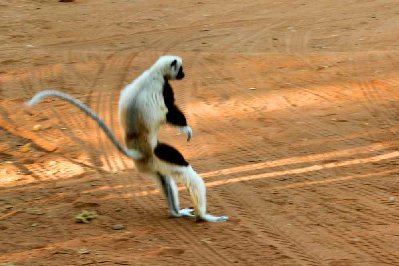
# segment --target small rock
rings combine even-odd
[[[63,248],[56,250],[52,253],[55,254],[73,254],[74,252],[74,250]]]
[[[33,159],[29,158],[26,158],[22,160],[21,163],[24,164],[33,164],[35,161]]]
[[[212,243],[212,239],[210,238],[205,238],[201,239],[201,241],[207,243],[208,244]]]
[[[42,126],[39,124],[33,126],[33,131],[38,131],[42,129]]]
[[[390,197],[389,198],[389,202],[392,203],[396,202],[396,198],[392,196]]]
[[[90,254],[90,251],[85,248],[81,248],[83,249],[78,250],[78,253],[82,255],[83,254]]]
[[[23,145],[20,149],[21,152],[26,153],[30,151],[31,149],[31,143],[26,143],[28,144]]]
[[[91,211],[83,210],[82,212],[75,216],[75,222],[78,223],[88,223],[93,219],[97,218],[97,214],[96,211]]]
[[[125,226],[122,224],[116,224],[112,226],[112,229],[115,230],[121,230],[125,229]]]
[[[321,70],[329,68],[329,66],[325,65],[320,65],[322,66],[318,66],[317,69],[317,70]]]
[[[248,89],[250,90],[256,90],[256,88],[252,87],[250,88]]]

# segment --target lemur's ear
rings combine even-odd
[[[171,67],[172,67],[176,66],[177,62],[177,60],[173,60],[172,64],[171,62]]]

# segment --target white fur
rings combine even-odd
[[[135,80],[124,88],[121,94],[119,102],[119,118],[123,131],[126,132],[124,126],[126,119],[128,106],[134,102],[135,108],[145,121],[149,134],[149,140],[154,150],[158,142],[157,134],[160,126],[166,122],[166,115],[168,111],[163,98],[163,88],[165,76],[172,80],[176,78],[180,67],[182,64],[182,58],[174,56],[161,56],[154,65]],[[198,220],[202,220],[214,222],[219,222],[228,220],[227,216],[216,217],[206,213],[206,187],[201,177],[193,170],[191,166],[180,166],[168,163],[153,156],[145,165],[137,161],[136,167],[155,176],[159,173],[166,177],[173,192],[175,207],[180,210],[178,214],[171,207],[170,212],[173,217],[191,216],[192,209],[179,209],[178,193],[174,179],[180,180],[188,189],[193,202],[195,215]],[[190,140],[192,136],[192,130],[189,125],[176,128],[187,135],[187,140]],[[176,59],[176,66],[171,68],[171,63]]]
[[[165,124],[166,122],[167,107],[165,105],[163,97],[163,92],[164,76],[168,76],[172,79],[175,79],[179,68],[182,64],[182,58],[175,56],[161,56],[152,67],[147,70],[130,84],[127,85],[122,91],[119,100],[119,120],[124,133],[127,130],[124,128],[125,114],[125,110],[134,99],[141,114],[142,114],[146,122],[147,127],[150,131],[153,147],[155,148],[157,141],[157,136],[160,125]],[[185,127],[180,129],[191,139],[192,131],[190,127]],[[174,70],[170,66],[174,59],[177,61],[177,66]]]

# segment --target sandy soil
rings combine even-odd
[[[399,6],[396,0],[331,0],[231,1],[77,0],[71,3],[61,3],[56,0],[13,0],[0,3],[0,265],[332,265],[399,265],[399,150]],[[171,128],[163,129],[161,139],[179,148],[207,182],[209,209],[211,213],[230,216],[231,220],[222,224],[196,223],[190,219],[169,219],[166,204],[155,183],[135,171],[132,162],[119,154],[94,123],[68,104],[58,100],[50,100],[33,109],[22,108],[22,103],[39,90],[51,87],[68,92],[90,105],[119,133],[116,116],[117,99],[121,88],[155,61],[158,56],[165,53],[179,54],[185,59],[186,80],[173,83],[178,103],[185,111],[194,132],[194,139],[189,144]],[[73,217],[84,210],[96,211],[98,216],[87,224],[76,224]],[[182,206],[192,206],[187,193],[182,189]]]

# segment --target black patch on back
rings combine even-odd
[[[176,149],[169,145],[161,143],[158,143],[157,147],[154,150],[154,154],[160,159],[169,163],[182,166],[188,166],[189,164],[184,158],[182,154]]]
[[[163,95],[165,104],[168,109],[168,113],[166,115],[166,121],[170,123],[177,126],[186,126],[187,122],[185,117],[181,110],[175,105],[174,92],[167,79],[164,79]]]

